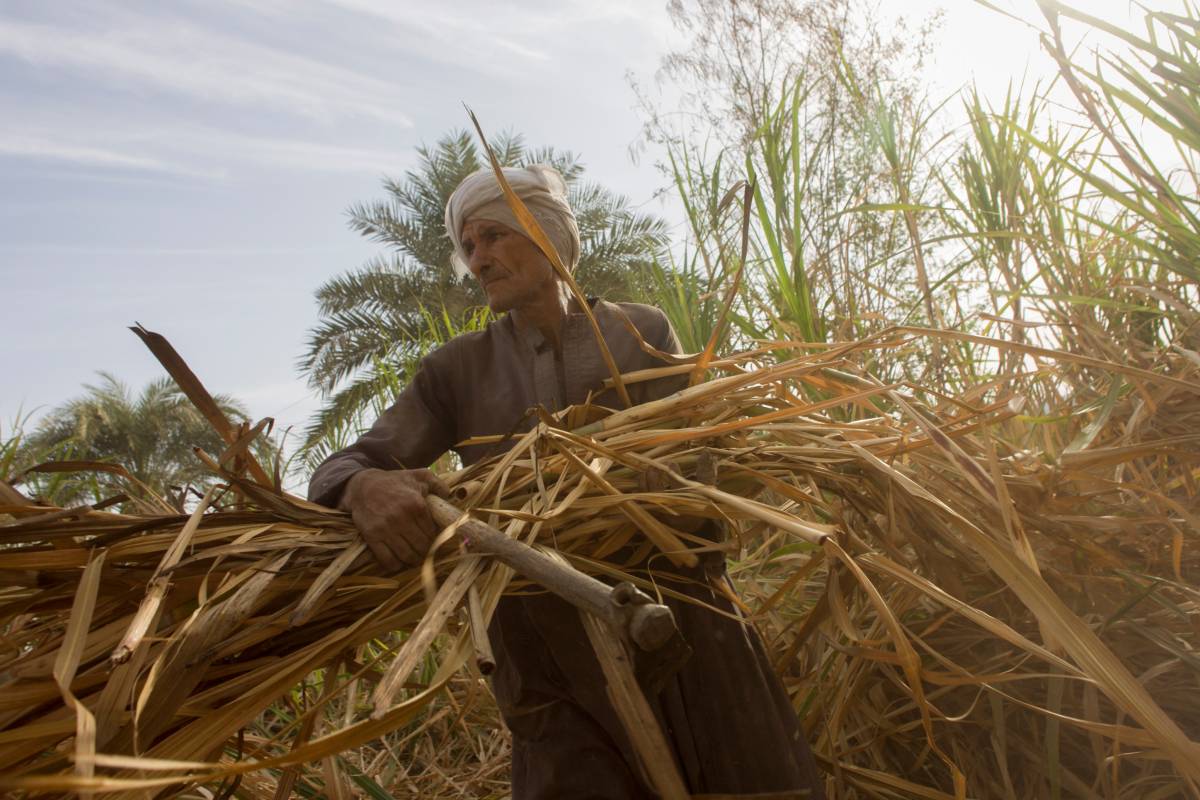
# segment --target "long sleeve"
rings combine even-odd
[[[311,501],[331,507],[336,506],[346,483],[357,472],[368,468],[391,469],[412,469],[426,467],[454,445],[456,434],[453,415],[452,386],[445,377],[435,352],[423,360],[413,380],[401,391],[396,400],[355,443],[331,455],[313,472],[308,489],[308,497]]]

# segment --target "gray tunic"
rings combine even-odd
[[[473,436],[504,435],[529,430],[534,422],[527,412],[538,405],[552,411],[583,402],[609,375],[587,319],[581,312],[568,315],[561,333],[562,362],[557,361],[554,349],[534,327],[519,331],[508,314],[482,330],[458,336],[424,358],[412,383],[401,392],[395,402],[355,444],[333,455],[314,472],[309,487],[310,500],[334,506],[346,481],[361,468],[424,468],[450,449],[456,450],[466,467],[503,449],[486,445],[460,447],[456,444]],[[663,312],[646,305],[597,301],[592,309],[611,352],[622,373],[664,365],[641,347],[622,322],[622,313],[632,321],[647,343],[664,352],[679,353],[678,342]],[[665,396],[683,385],[685,379],[631,384],[628,389],[635,404]],[[620,407],[611,389],[593,398],[600,405]]]
[[[610,376],[585,315],[573,312],[563,321],[561,361],[536,329],[518,330],[507,314],[482,331],[459,336],[425,357],[414,379],[360,440],[333,455],[314,472],[309,488],[309,499],[335,507],[346,480],[363,468],[422,468],[452,448],[468,466],[513,444],[461,446],[457,443],[475,436],[515,434],[528,430],[535,420],[528,410],[540,405],[552,411],[583,402]],[[634,798],[654,796],[638,774],[632,749],[606,696],[602,674],[574,609],[550,594],[503,598],[488,632],[498,661],[492,684],[502,713],[513,734],[513,800],[583,797]],[[789,702],[752,628],[690,604],[670,601],[680,628],[694,655],[651,701],[674,748],[690,791],[707,793],[796,792],[795,797],[823,797],[812,760]],[[662,366],[627,330],[622,317],[630,319],[647,343],[664,352],[679,353],[679,344],[663,312],[650,306],[596,301],[592,308],[612,355],[622,373]],[[712,591],[702,569],[654,575],[706,603],[731,611],[730,603]],[[684,377],[630,384],[630,397],[636,404],[665,396],[682,387]],[[593,403],[618,408],[616,395],[611,390],[593,395]]]

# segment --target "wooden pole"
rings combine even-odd
[[[658,604],[630,583],[623,583],[613,587],[581,572],[524,543],[511,538],[485,523],[471,518],[463,519],[463,511],[433,494],[425,499],[436,523],[443,528],[458,523],[458,535],[465,548],[471,553],[495,557],[525,577],[536,582],[578,608],[605,621],[646,651],[654,651],[666,644],[676,632],[673,614],[667,606]]]
[[[478,520],[466,518],[461,510],[434,494],[425,498],[436,523],[444,528],[458,523],[458,538],[469,552],[493,557],[576,606],[605,678],[608,696],[631,741],[646,777],[664,800],[686,800],[690,797],[662,729],[637,681],[625,642],[630,639],[645,651],[657,650],[677,633],[671,609],[656,603],[628,582],[611,587],[575,569],[565,562],[519,541]],[[468,608],[479,659],[478,635],[487,636],[474,586],[468,592]]]

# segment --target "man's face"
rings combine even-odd
[[[467,220],[462,229],[461,242],[470,272],[480,283],[487,295],[489,305],[493,312],[500,313],[538,302],[542,297],[556,297],[557,278],[549,261],[541,251],[530,239],[503,224],[488,220]]]

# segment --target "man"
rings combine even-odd
[[[461,335],[424,358],[412,382],[364,436],[320,465],[310,482],[309,499],[349,511],[371,550],[388,570],[420,563],[438,532],[423,499],[445,489],[426,467],[450,448],[468,465],[497,451],[495,446],[457,444],[471,437],[508,434],[532,423],[528,410],[539,405],[553,411],[582,402],[609,376],[591,327],[541,250],[523,234],[489,169],[465,178],[447,203],[446,222],[457,268],[465,267],[484,289],[491,309],[502,316],[483,331]],[[561,798],[648,798],[654,795],[639,773],[632,748],[606,696],[604,679],[575,609],[551,594],[503,598],[488,630],[498,662],[492,688],[513,738],[513,800]],[[651,701],[676,754],[683,777],[693,793],[774,793],[774,797],[822,797],[816,772],[787,698],[751,627],[690,603],[671,601],[680,631],[695,653]],[[664,314],[650,306],[592,301],[591,308],[616,363],[623,373],[662,365],[627,330],[625,319],[657,350],[678,354],[680,346]],[[538,220],[569,269],[579,261],[579,235],[561,177],[551,167],[504,170],[508,182]],[[680,591],[734,614],[731,604],[715,592],[702,568],[669,570]],[[635,404],[663,396],[680,388],[679,380],[641,382],[627,387]],[[618,405],[610,390],[593,398],[600,405]]]

